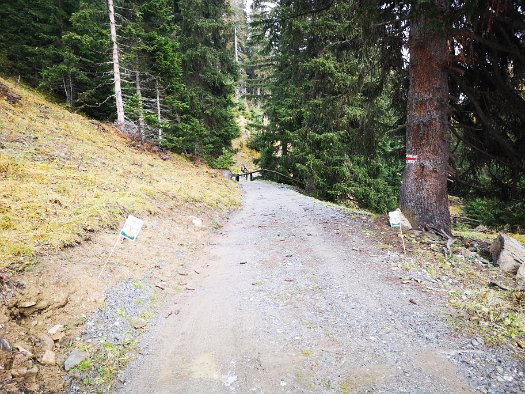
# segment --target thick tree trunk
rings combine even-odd
[[[108,7],[110,23],[110,31],[113,48],[113,59],[114,81],[114,88],[116,101],[117,119],[117,125],[121,126],[124,125],[125,119],[124,112],[124,108],[122,96],[121,81],[119,58],[119,52],[117,42],[117,38],[115,16],[113,0],[108,0]]]
[[[424,13],[416,10],[411,19],[409,43],[410,56],[409,85],[407,112],[407,133],[406,149],[407,159],[401,188],[400,203],[401,209],[416,228],[433,228],[451,234],[447,184],[448,164],[450,152],[449,121],[449,99],[448,76],[446,69],[449,52],[446,33],[442,30],[443,22],[428,18]],[[444,7],[439,0],[434,0],[434,5],[439,8]]]

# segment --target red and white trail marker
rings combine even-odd
[[[408,164],[412,164],[416,162],[417,162],[418,155],[411,155],[407,154],[406,157],[406,163]]]

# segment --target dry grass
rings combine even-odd
[[[229,169],[234,173],[239,173],[242,165],[245,165],[249,171],[257,169],[254,163],[254,160],[259,157],[259,153],[252,149],[248,148],[248,141],[250,136],[250,132],[247,126],[247,121],[241,114],[238,118],[238,124],[241,131],[241,136],[233,141],[233,148],[237,150],[237,152],[234,157],[235,164]]]
[[[141,151],[132,147],[132,141],[114,128],[68,112],[58,105],[49,103],[43,96],[0,78],[0,81],[22,96],[22,101],[12,106],[0,97],[0,268],[21,268],[34,263],[39,253],[51,249],[59,249],[78,243],[89,233],[105,227],[118,226],[127,214],[157,214],[166,209],[181,208],[190,204],[206,209],[230,209],[240,202],[240,194],[236,186],[205,166],[197,166],[179,156],[171,155],[169,160],[164,161],[155,153]]]

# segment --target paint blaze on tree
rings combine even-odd
[[[411,18],[409,44],[410,55],[409,86],[407,109],[406,153],[407,157],[400,195],[400,204],[403,212],[416,227],[441,230],[449,234],[451,225],[448,203],[447,180],[450,151],[449,122],[449,95],[447,65],[449,57],[449,51],[446,31],[443,30],[442,11],[446,10],[446,2],[434,0],[432,6],[424,9],[420,7],[415,9]]]

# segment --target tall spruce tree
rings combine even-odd
[[[325,2],[313,7],[310,2],[302,1],[287,2],[281,1],[259,18],[253,27],[265,29],[258,34],[267,41],[269,46],[266,51],[274,65],[273,72],[265,87],[269,95],[266,106],[271,125],[257,138],[262,151],[261,164],[289,174],[310,192],[319,197],[350,203],[357,201],[362,205],[379,211],[394,207],[398,186],[400,137],[386,133],[397,120],[390,109],[391,103],[387,95],[393,86],[388,73],[383,73],[379,66],[378,50],[366,48],[355,20],[357,9],[353,3],[336,2],[330,6]],[[370,183],[369,177],[377,178],[376,182]]]
[[[231,148],[231,140],[239,134],[233,112],[234,103],[235,81],[238,69],[234,59],[234,49],[233,45],[234,31],[232,27],[229,3],[225,1],[197,1],[181,0],[176,3],[175,12],[176,22],[179,26],[182,58],[182,75],[185,86],[185,99],[186,105],[180,116],[180,122],[174,123],[167,131],[165,145],[179,151],[211,159],[220,156],[224,149]]]

